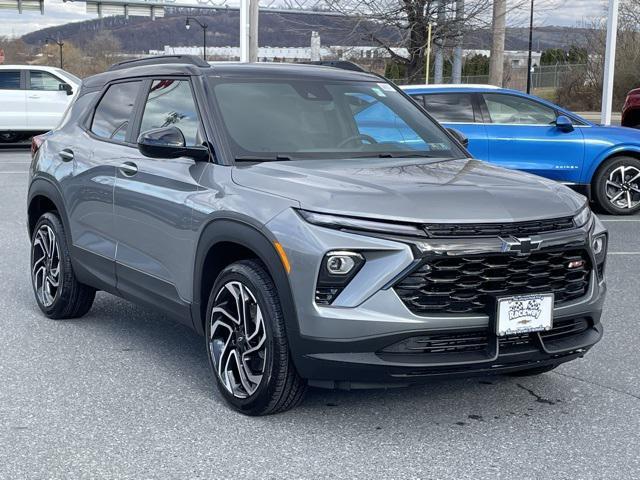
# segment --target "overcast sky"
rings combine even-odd
[[[27,12],[20,14],[5,10],[0,10],[0,36],[19,36],[25,33],[47,27],[69,22],[86,20],[95,17],[85,13],[86,8],[84,2],[70,2],[64,3],[60,0],[45,0],[45,14],[41,15],[37,12]],[[553,8],[544,8],[536,19],[536,25],[560,25],[573,26],[597,17],[602,17],[606,12],[607,0],[537,0],[542,4],[552,4]],[[197,1],[179,0],[175,3],[197,3]],[[235,3],[232,0],[228,3]],[[518,23],[522,23],[521,18]]]

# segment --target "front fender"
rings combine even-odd
[[[602,164],[603,162],[612,157],[631,153],[636,154],[633,156],[640,156],[640,145],[629,143],[617,144],[614,146],[606,149],[598,154],[591,162],[584,171],[581,179],[581,183],[590,184],[597,170]]]
[[[258,225],[255,221],[245,216],[230,213],[229,215],[219,214],[206,224],[203,228],[199,239],[195,257],[194,280],[194,300],[192,306],[192,315],[195,330],[203,335],[204,310],[201,300],[203,296],[202,285],[203,269],[207,253],[219,243],[229,242],[238,244],[253,251],[266,267],[275,284],[283,312],[288,336],[292,350],[296,347],[294,339],[298,337],[299,329],[291,287],[288,275],[274,246],[275,237],[267,230]]]

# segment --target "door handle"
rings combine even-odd
[[[59,152],[59,154],[60,158],[65,162],[72,161],[74,158],[74,154],[72,150],[68,149],[65,149]]]
[[[42,97],[39,95],[29,95],[30,96],[27,98],[33,99],[37,99]]]
[[[120,165],[119,169],[122,174],[127,177],[129,177],[133,176],[138,172],[138,168],[136,164],[132,162],[127,161]]]

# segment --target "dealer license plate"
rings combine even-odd
[[[553,316],[554,294],[533,294],[499,298],[498,301],[497,324],[496,328],[498,336],[513,335],[538,331],[550,330],[553,325]]]

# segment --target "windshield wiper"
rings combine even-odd
[[[290,161],[293,159],[289,156],[283,155],[268,156],[246,155],[240,155],[242,156],[237,156],[233,159],[237,162],[255,162],[253,163],[262,162],[286,161]]]
[[[383,152],[385,153],[380,153],[376,155],[379,158],[439,158],[439,155],[432,155],[424,153],[415,153],[399,152],[395,153],[391,152]]]

